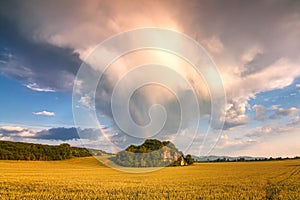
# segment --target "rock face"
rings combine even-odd
[[[164,141],[162,142],[158,140],[152,139],[147,139],[143,144],[139,146],[131,145],[123,151],[119,152],[112,160],[117,164],[122,166],[131,167],[159,167],[171,165],[186,165],[183,154],[176,148],[174,144],[168,141]]]

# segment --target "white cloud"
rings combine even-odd
[[[55,113],[54,112],[44,111],[40,111],[38,112],[33,112],[34,115],[38,115],[51,116],[55,116]]]
[[[268,124],[259,127],[253,128],[255,129],[250,129],[246,135],[247,137],[251,138],[256,137],[260,137],[271,136],[278,135],[280,133],[288,131],[286,126],[282,126],[277,124]]]
[[[229,152],[231,155],[242,156],[237,153],[238,152],[250,146],[251,146],[255,145],[258,141],[255,140],[250,138],[245,138],[235,139],[227,135],[222,135],[219,140],[218,143],[213,151],[220,155],[224,155],[224,152],[227,152],[227,156]]]
[[[32,90],[40,92],[55,92],[55,90],[49,87],[41,87],[37,84],[36,83],[33,83],[25,85],[26,87]]]
[[[281,89],[288,86],[292,84],[296,77],[300,76],[300,68],[297,64],[292,62],[288,59],[284,58],[277,59],[277,61],[270,65],[265,67],[259,71],[242,77],[243,68],[237,67],[233,71],[233,67],[227,66],[220,66],[220,70],[224,81],[224,85],[229,102],[232,101],[239,102],[243,102],[240,106],[236,105],[230,108],[227,113],[227,124],[237,125],[241,125],[247,123],[247,116],[244,114],[237,114],[242,110],[239,108],[243,107],[243,104],[248,104],[248,100],[251,98],[255,98],[256,94],[267,91],[270,91],[276,89]],[[271,109],[275,109],[274,105]]]
[[[248,104],[247,100],[238,99],[236,100],[231,100],[231,102],[227,105],[226,112],[226,116],[223,130],[231,129],[233,127],[244,125],[248,123],[249,121],[249,119],[247,115],[246,114],[246,109],[248,105]]]
[[[295,128],[298,128],[296,127],[300,128],[300,116],[295,116],[291,118],[289,124],[288,122],[287,126]]]
[[[2,138],[10,139],[14,137],[14,138],[25,137],[29,137],[34,136],[37,132],[37,130],[27,128],[18,126],[13,126],[9,125],[7,126],[0,126],[0,130],[1,138],[4,139]]]
[[[281,106],[278,104],[274,105],[273,105],[268,108],[270,110],[276,110]]]
[[[300,129],[300,116],[294,116],[287,122],[276,122],[268,124],[263,124],[265,125],[260,126],[250,129],[246,130],[246,132],[245,136],[248,137],[252,138],[253,137],[263,137],[270,136],[272,137],[277,136],[291,132],[298,132]],[[286,109],[287,113],[284,113],[284,115],[293,115],[293,109]]]
[[[86,107],[90,109],[92,108],[92,98],[88,95],[87,94],[83,96],[82,95],[78,102],[80,103]]]
[[[19,126],[1,126],[0,128],[1,130],[12,131],[21,131],[25,128],[23,128]]]
[[[291,107],[286,109],[280,108],[278,108],[274,114],[269,117],[271,119],[278,119],[282,116],[294,116],[298,111],[299,110],[295,107]]]
[[[238,156],[243,155],[255,156],[276,157],[293,157],[299,155],[299,132],[299,128],[293,130],[281,129],[277,130],[281,133],[276,133],[277,129],[273,127],[269,129],[267,127],[263,132],[260,138],[249,138],[250,142],[252,140],[257,142],[247,145],[242,145],[243,148],[237,149],[235,151],[231,150],[235,147],[231,147],[226,150],[222,149],[221,148],[220,152],[228,152],[227,155],[230,154]]]
[[[294,118],[290,119],[287,123],[283,122],[276,122],[255,127],[246,129],[238,128],[232,131],[224,131],[224,137],[220,137],[220,141],[216,147],[213,151],[213,154],[222,155],[232,155],[239,156],[243,155],[256,156],[273,156],[277,157],[282,155],[292,157],[298,155],[299,149],[299,140],[300,120],[299,116],[295,116]]]
[[[75,94],[80,94],[81,90],[82,90],[82,86],[83,82],[82,80],[75,79],[74,82],[74,86],[75,90],[73,92],[77,93]]]
[[[259,121],[263,121],[265,118],[265,114],[266,108],[264,106],[260,105],[255,105],[251,108],[255,109],[256,113],[254,117],[255,120]]]
[[[231,67],[226,68],[221,66],[222,76],[224,80],[224,85],[226,89],[228,99],[241,97],[239,98],[249,99],[249,97],[254,97],[258,93],[272,90],[277,89],[281,89],[287,86],[291,85],[296,77],[300,76],[300,67],[286,58],[281,58],[277,60],[277,61],[255,73],[250,74],[245,76],[242,76],[243,69],[240,67],[237,68],[237,72],[233,73]]]
[[[279,108],[276,112],[276,114],[284,116],[290,116],[296,114],[298,110],[296,107],[292,107],[287,109]]]

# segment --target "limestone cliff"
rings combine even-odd
[[[144,143],[139,146],[131,145],[123,151],[119,152],[112,160],[117,164],[122,166],[131,167],[159,167],[171,165],[186,165],[183,154],[176,148],[174,144],[168,141],[164,141],[162,142],[158,140],[154,139],[147,139]]]

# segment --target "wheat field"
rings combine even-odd
[[[169,167],[150,173],[136,174],[120,172],[104,166],[92,157],[88,157],[62,161],[0,161],[0,199],[292,199],[300,199],[300,160],[253,162],[213,163],[197,163],[191,166],[181,167]]]

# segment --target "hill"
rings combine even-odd
[[[169,141],[161,141],[154,139],[147,139],[144,143],[138,146],[131,145],[124,150],[116,154],[116,156],[111,158],[116,164],[127,167],[158,167],[174,165],[173,166],[181,165],[185,165],[192,164],[192,159],[190,155],[185,158],[182,152],[177,149],[174,144]]]
[[[283,160],[288,160],[299,159],[299,156],[291,157],[284,157],[286,158],[278,157],[274,157],[276,158],[271,157],[267,158],[268,157],[260,157],[242,156],[233,157],[227,156],[216,156],[212,155],[208,156],[194,156],[194,155],[192,156],[196,162],[231,162],[248,161],[266,161]]]
[[[46,145],[29,143],[17,142],[4,141],[0,141],[0,159],[3,160],[62,160],[69,159],[75,157],[84,157],[91,156],[92,154],[85,148],[72,147],[68,144],[64,143],[59,145]],[[92,150],[93,155],[99,155],[106,152],[96,150]]]
[[[264,160],[267,158],[263,157],[259,157],[243,156],[232,157],[230,156],[217,156],[213,155],[205,156],[194,156],[193,154],[193,158],[198,162],[215,162],[232,161],[251,161]]]

